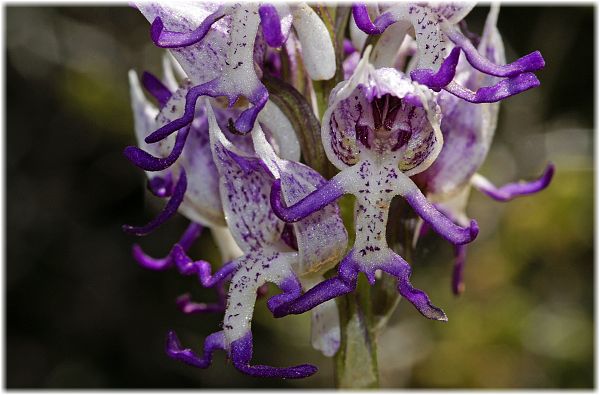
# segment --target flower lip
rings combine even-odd
[[[340,169],[354,164],[364,155],[394,155],[401,170],[418,172],[427,167],[441,149],[441,133],[439,126],[437,105],[433,102],[431,93],[423,87],[414,83],[404,74],[394,69],[388,68],[374,69],[370,64],[357,66],[354,76],[337,86],[333,91],[330,98],[330,105],[324,116],[322,131],[323,142],[329,159]]]

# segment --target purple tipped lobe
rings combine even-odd
[[[233,341],[231,345],[230,356],[233,363],[236,368],[246,374],[257,377],[263,377],[289,379],[301,379],[313,375],[318,370],[315,366],[307,364],[283,368],[264,365],[250,365],[250,361],[253,353],[252,336],[250,331],[245,336],[237,340]]]
[[[171,267],[174,263],[171,252],[165,258],[153,258],[146,254],[139,245],[135,244],[132,249],[132,253],[134,258],[139,264],[145,268],[153,270],[163,270]],[[201,234],[203,229],[202,225],[195,223],[190,223],[190,224],[180,239],[177,244],[186,252],[198,238]]]
[[[262,4],[259,9],[259,13],[261,20],[262,29],[265,40],[269,46],[278,48],[283,45],[287,37],[283,34],[280,19],[276,9],[272,4]]]
[[[457,225],[451,220],[434,207],[435,206],[428,202],[424,195],[418,190],[406,195],[406,200],[420,217],[434,229],[438,233],[444,238],[454,244],[465,244],[470,242],[475,239],[479,231],[476,220],[472,220],[468,228],[463,228]]]
[[[173,193],[167,204],[157,217],[144,226],[139,226],[123,225],[123,231],[130,234],[141,236],[151,233],[153,231],[173,216],[177,211],[183,200],[187,186],[187,180],[185,171],[182,169]]]
[[[289,207],[285,207],[281,199],[281,180],[278,179],[273,182],[270,197],[271,205],[274,212],[279,218],[286,222],[296,222],[319,210],[338,199],[345,191],[338,183],[330,181],[318,188],[296,204]]]
[[[550,183],[553,177],[555,170],[555,166],[552,164],[548,164],[542,176],[536,180],[529,182],[522,182],[510,183],[498,188],[489,183],[482,184],[477,182],[475,186],[480,190],[495,200],[505,202],[513,199],[517,197],[533,194],[539,192],[547,187]]]
[[[195,367],[202,368],[206,368],[212,363],[212,354],[217,350],[225,350],[225,341],[223,333],[219,332],[209,335],[206,339],[204,345],[204,352],[202,357],[199,356],[190,349],[183,349],[174,331],[170,331],[167,333],[166,346],[166,352],[169,357],[178,360]]]
[[[182,152],[189,133],[190,128],[187,127],[179,131],[172,152],[166,157],[162,158],[158,158],[135,146],[129,146],[124,149],[124,154],[132,163],[146,171],[158,171],[163,170],[171,166],[178,159]]]
[[[164,29],[164,25],[160,17],[155,18],[151,26],[151,38],[155,45],[162,48],[178,48],[192,45],[202,40],[208,32],[213,24],[225,15],[223,11],[220,9],[210,15],[202,22],[200,26],[193,31],[185,33],[170,31]]]
[[[152,74],[148,72],[144,71],[142,75],[142,83],[144,87],[158,102],[160,107],[163,108],[170,98],[172,93],[157,77]]]

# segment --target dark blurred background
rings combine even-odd
[[[79,388],[332,387],[332,362],[309,347],[309,315],[273,320],[262,299],[257,305],[254,322],[255,360],[282,365],[311,361],[321,368],[317,376],[301,381],[258,380],[237,373],[219,352],[211,368],[201,371],[169,359],[162,350],[166,329],[177,329],[184,343],[199,348],[206,335],[215,331],[221,319],[219,315],[183,316],[174,305],[175,297],[190,290],[196,299],[214,300],[214,293],[200,289],[194,278],[184,278],[173,271],[158,273],[139,268],[129,254],[134,239],[119,230],[122,223],[144,223],[160,205],[145,194],[145,175],[125,160],[121,150],[134,142],[127,81],[127,69],[159,71],[162,51],[151,44],[147,22],[135,9],[124,7],[11,7],[6,7],[6,220],[6,334],[5,375],[8,388]],[[448,244],[433,237],[423,240],[414,262],[413,284],[427,291],[437,305],[443,307],[451,320],[445,325],[425,320],[403,301],[379,341],[379,363],[383,388],[591,388],[594,384],[593,269],[594,7],[537,7],[503,6],[499,22],[509,61],[539,48],[548,64],[539,74],[541,87],[504,102],[493,148],[481,172],[497,184],[538,175],[550,159],[558,166],[553,183],[544,193],[502,204],[473,192],[468,213],[480,222],[481,236],[470,246],[464,295],[457,298],[450,293],[451,250]],[[165,254],[187,224],[179,217],[140,242],[152,253]],[[193,250],[193,256],[219,261],[208,231]],[[476,8],[466,19],[471,30],[479,32],[488,7]]]

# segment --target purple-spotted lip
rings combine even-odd
[[[440,151],[442,139],[439,124],[438,108],[427,89],[416,84],[401,72],[391,68],[374,69],[368,62],[368,52],[366,52],[352,77],[335,88],[330,97],[330,106],[324,116],[322,131],[323,142],[328,158],[340,169],[357,163],[363,149],[379,155],[391,152],[397,152],[398,164],[403,172],[409,175],[415,174],[427,168]]]

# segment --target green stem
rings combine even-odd
[[[365,277],[360,275],[356,291],[336,300],[340,314],[340,323],[342,335],[340,348],[335,358],[335,382],[336,388],[351,388],[355,389],[378,388],[379,382],[377,360],[377,346],[375,334],[373,328],[373,317],[371,306],[370,286]]]

